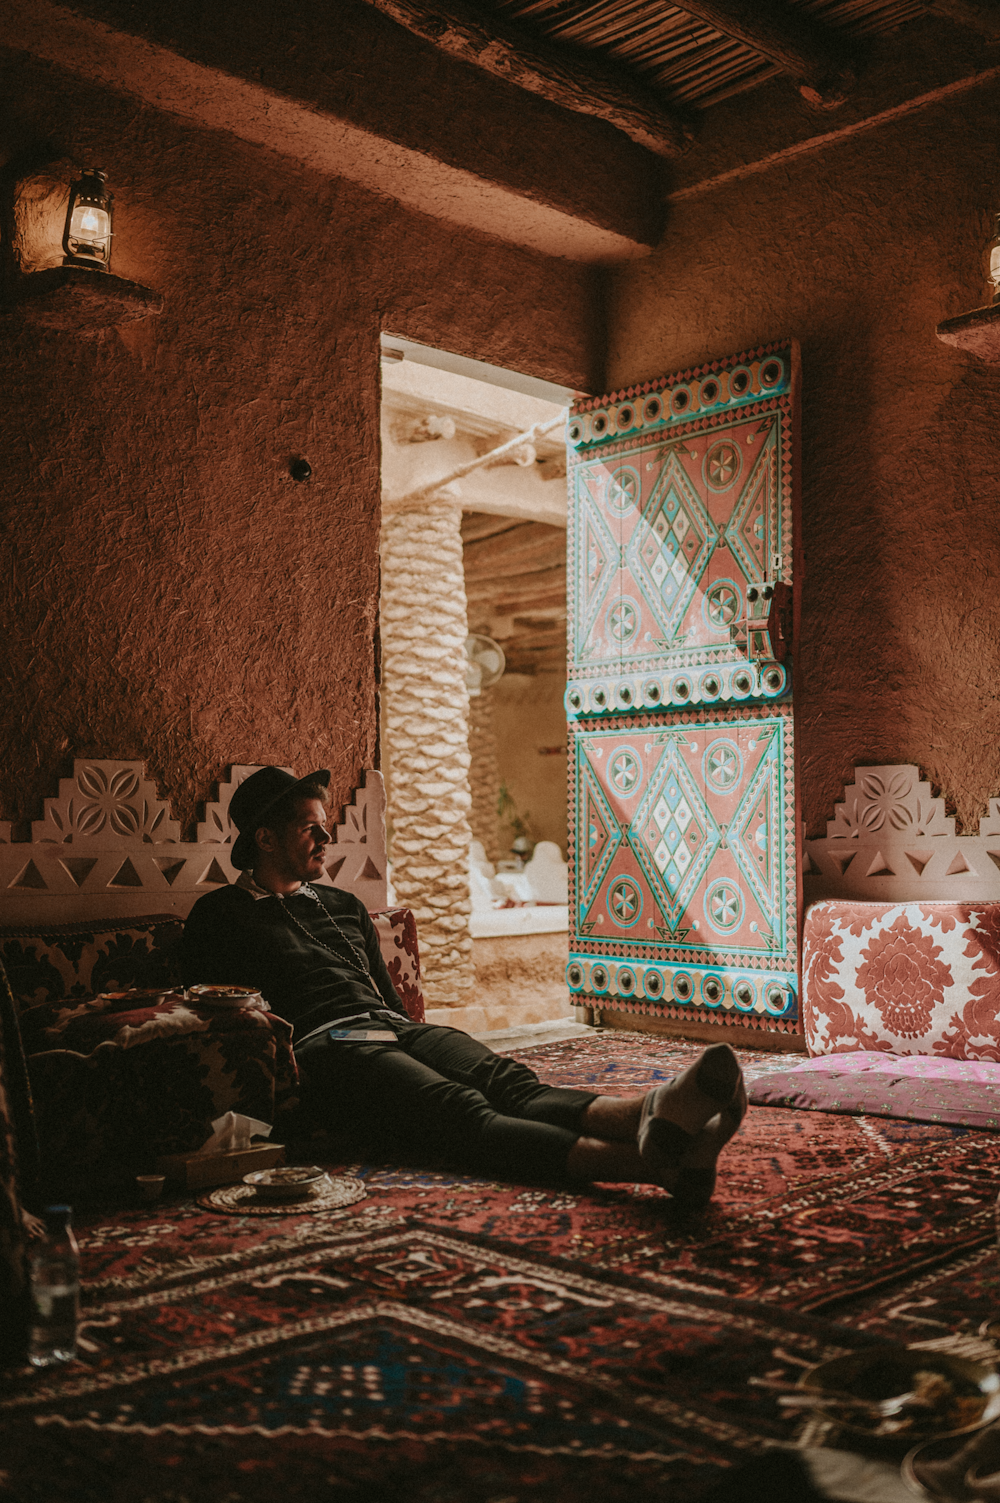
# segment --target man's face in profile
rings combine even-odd
[[[308,798],[297,801],[294,817],[283,830],[267,830],[269,844],[265,847],[268,864],[272,872],[286,880],[307,881],[322,878],[325,868],[325,851],[331,837],[327,829],[327,812],[321,800]]]

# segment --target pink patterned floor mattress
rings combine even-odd
[[[749,1093],[755,1103],[900,1117],[1000,1130],[1000,904],[941,902],[882,903],[828,898],[809,907],[804,924],[802,1018],[810,1062],[758,1074]]]
[[[864,1051],[818,1056],[802,1064],[757,1075],[747,1086],[751,1103],[758,1105],[793,1107],[849,1114],[885,1116],[1000,1131],[1000,1063],[919,1056],[900,1056]]]

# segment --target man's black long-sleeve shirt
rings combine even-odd
[[[184,985],[207,984],[244,986],[261,992],[271,1010],[292,1023],[298,1041],[320,1026],[374,1008],[386,1008],[405,1017],[381,953],[377,933],[363,904],[355,896],[334,887],[305,885],[291,896],[256,898],[244,888],[234,885],[203,896],[193,907],[186,922],[181,945],[181,972]],[[372,979],[360,975],[358,958],[331,922],[331,916],[366,959]],[[288,918],[291,913],[309,937]]]

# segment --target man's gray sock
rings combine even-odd
[[[743,1077],[736,1057],[729,1045],[719,1044],[709,1048],[685,1071],[649,1092],[643,1104],[638,1135],[640,1155],[662,1185],[669,1190],[675,1181],[683,1158],[693,1145],[692,1141],[715,1115],[735,1105]]]
[[[715,1188],[718,1156],[737,1131],[748,1108],[746,1089],[741,1079],[732,1102],[720,1113],[709,1120],[705,1126],[689,1143],[687,1151],[682,1154],[676,1178],[671,1192],[677,1202],[685,1209],[700,1210],[708,1205]]]

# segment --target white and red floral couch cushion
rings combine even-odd
[[[1000,1062],[1000,903],[912,902],[898,904],[829,899],[813,904],[806,913],[803,940],[802,1023],[808,1051],[813,1056],[854,1051]]]
[[[425,1007],[421,983],[417,928],[413,911],[407,907],[398,906],[370,913],[378,935],[381,951],[396,992],[409,1017],[415,1022],[425,1021]]]

